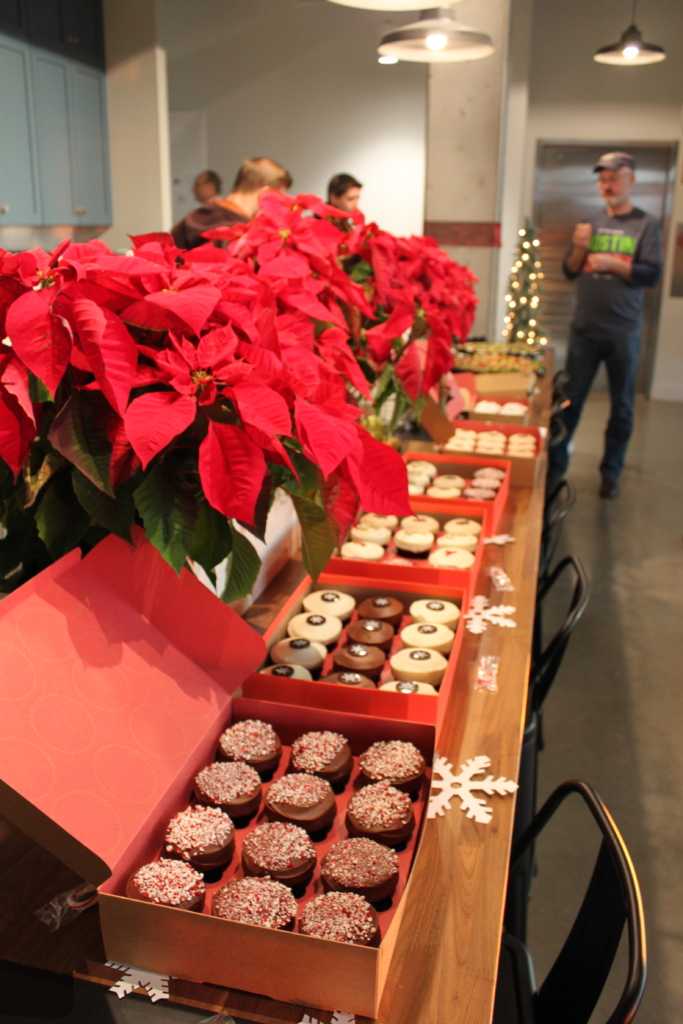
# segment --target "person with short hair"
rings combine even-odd
[[[355,212],[358,208],[362,186],[360,182],[350,174],[340,173],[331,178],[328,184],[328,203],[347,214]]]
[[[552,483],[564,477],[569,463],[569,447],[592,383],[601,363],[606,363],[611,402],[611,411],[605,434],[604,454],[600,467],[602,480],[599,493],[602,498],[616,498],[629,440],[633,429],[635,389],[643,315],[643,288],[656,286],[661,274],[663,254],[660,226],[656,218],[633,205],[630,197],[635,181],[635,161],[633,155],[618,151],[603,155],[593,169],[599,175],[598,186],[606,207],[575,226],[570,250],[563,261],[563,270],[569,280],[578,279],[577,302],[571,326],[566,368],[569,378],[565,391],[570,404],[558,414],[566,427],[566,437],[550,454],[549,479]]]
[[[280,164],[268,158],[258,157],[243,161],[238,171],[230,194],[223,199],[215,196],[188,214],[172,228],[172,234],[175,244],[181,249],[191,249],[207,243],[202,234],[212,228],[228,226],[240,223],[246,223],[256,214],[262,194],[269,189],[285,191],[291,187],[293,180],[288,171]]]
[[[211,201],[212,199],[219,198],[222,191],[222,182],[220,177],[214,170],[205,170],[197,175],[194,182],[192,190],[196,200],[201,204]]]

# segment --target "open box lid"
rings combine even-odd
[[[111,534],[84,558],[74,550],[0,602],[0,812],[82,877],[97,885],[110,875],[175,777],[193,763],[193,754],[221,724],[232,693],[265,658],[265,642],[186,569],[178,577],[138,529],[133,546]]]

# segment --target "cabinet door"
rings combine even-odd
[[[111,223],[111,207],[109,177],[108,137],[106,111],[105,77],[103,72],[70,62],[69,84],[71,137],[74,192],[74,224],[103,226]]]
[[[68,81],[68,60],[51,53],[35,50],[33,57],[33,67],[40,184],[44,225],[68,225],[75,222],[72,183]]]
[[[32,121],[32,106],[30,60],[28,47],[18,41],[2,36],[0,40],[0,137],[2,150],[0,158],[0,225],[35,225],[41,222],[35,144],[31,129]]]

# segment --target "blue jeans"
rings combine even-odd
[[[565,390],[571,404],[559,414],[567,430],[567,438],[550,454],[549,477],[560,479],[565,476],[569,461],[568,447],[578,424],[583,406],[601,362],[606,364],[611,401],[611,412],[605,434],[605,448],[600,470],[603,477],[617,481],[622,471],[628,444],[633,428],[635,384],[640,345],[640,333],[609,341],[596,341],[572,329],[570,336],[566,367],[570,379]]]

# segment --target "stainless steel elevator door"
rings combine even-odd
[[[561,268],[562,260],[569,246],[575,224],[602,206],[593,167],[602,154],[609,151],[624,150],[634,155],[636,162],[636,183],[633,193],[633,204],[658,218],[666,235],[675,175],[677,150],[675,144],[643,144],[609,141],[599,144],[569,143],[538,141],[534,194],[534,222],[539,233],[544,276],[539,324],[555,349],[559,366],[564,364],[569,327],[574,308],[575,286],[565,278]],[[648,395],[654,362],[661,283],[656,289],[646,289],[645,311],[641,356],[636,389]],[[604,368],[596,381],[596,387],[606,387]]]

